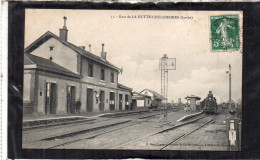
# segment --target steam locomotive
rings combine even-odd
[[[217,110],[218,108],[216,99],[213,95],[211,91],[209,91],[209,93],[207,97],[201,102],[201,109],[205,112],[209,114],[216,114],[217,112]]]

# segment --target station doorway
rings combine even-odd
[[[57,101],[57,88],[55,83],[53,83],[47,82],[46,85],[46,92],[45,101],[46,99],[45,108],[45,115],[56,114],[56,109],[57,105],[56,107]]]
[[[67,86],[67,112],[68,114],[72,113],[73,115],[75,112],[75,108],[76,110],[75,106],[76,92],[76,88],[73,86]]]
[[[115,109],[115,93],[114,92],[110,92],[110,106],[109,104],[110,111],[116,110]]]
[[[86,101],[87,107],[87,112],[92,112],[93,108],[93,89],[87,88],[87,103]]]
[[[121,94],[119,94],[119,110],[122,110],[123,102],[123,95]]]
[[[131,109],[129,108],[129,104],[128,100],[129,96],[127,95],[125,95],[125,109],[127,110]]]
[[[104,91],[100,91],[100,100],[99,109],[100,111],[104,111],[105,101],[105,92]]]

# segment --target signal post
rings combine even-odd
[[[162,102],[163,102],[163,113],[164,121],[167,121],[167,110],[166,108],[168,100],[168,71],[171,70],[176,70],[176,58],[168,58],[166,54],[164,54],[162,58],[160,60],[159,68],[161,71],[161,94],[164,98]],[[162,110],[160,107],[161,114],[162,116]]]
[[[231,66],[229,63],[229,69],[226,73],[230,74],[229,75],[229,104],[228,108],[229,112],[228,118],[226,120],[226,124],[228,140],[229,150],[232,151],[236,151],[240,150],[240,140],[239,140],[241,135],[240,132],[241,129],[241,125],[239,125],[239,121],[237,117],[235,116],[236,110],[234,106],[230,104],[232,103],[231,100],[232,99],[231,96]]]

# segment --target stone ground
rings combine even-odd
[[[211,123],[203,127],[199,130],[191,134],[175,143],[171,144],[170,146],[165,149],[170,150],[197,150],[210,150],[215,151],[213,150],[223,151],[227,151],[228,149],[228,139],[226,130],[226,126],[223,122],[226,117],[226,115],[220,115],[218,118]]]
[[[167,128],[169,128],[184,122],[178,122],[176,120],[193,113],[181,111],[168,113],[168,122],[161,121],[159,111],[126,116],[109,118],[110,117],[96,117],[94,121],[77,124],[73,124],[62,126],[51,127],[47,128],[35,129],[23,132],[23,148],[42,148],[69,149],[153,149],[157,150],[162,148],[162,145],[166,144],[173,140],[197,127],[197,126],[205,122],[203,119],[194,124],[190,124],[161,134],[152,135]],[[225,117],[219,117],[219,120],[190,135],[165,149],[169,150],[179,150],[183,149],[194,150],[226,150],[225,146],[227,141],[225,129],[225,125],[222,124]],[[114,124],[122,121],[122,124],[78,134],[82,131],[93,128]],[[54,138],[50,140],[42,140],[44,139],[61,135],[67,134],[70,133],[76,133],[68,137]],[[207,147],[201,146],[203,144],[207,144]],[[139,119],[146,116],[147,118]],[[153,114],[155,116],[148,117]]]

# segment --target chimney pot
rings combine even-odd
[[[89,43],[89,52],[91,52],[91,45]]]
[[[64,24],[63,28],[59,29],[60,31],[60,38],[63,40],[67,41],[68,34],[68,30],[66,26],[66,21],[67,17],[64,16],[63,18],[64,20]]]
[[[102,44],[102,48],[101,57],[102,59],[106,60],[106,52],[104,52],[104,44]]]
[[[104,42],[102,45],[102,52],[104,52]]]
[[[64,20],[64,26],[62,27],[66,28],[66,21],[67,17],[64,16],[63,18]]]

